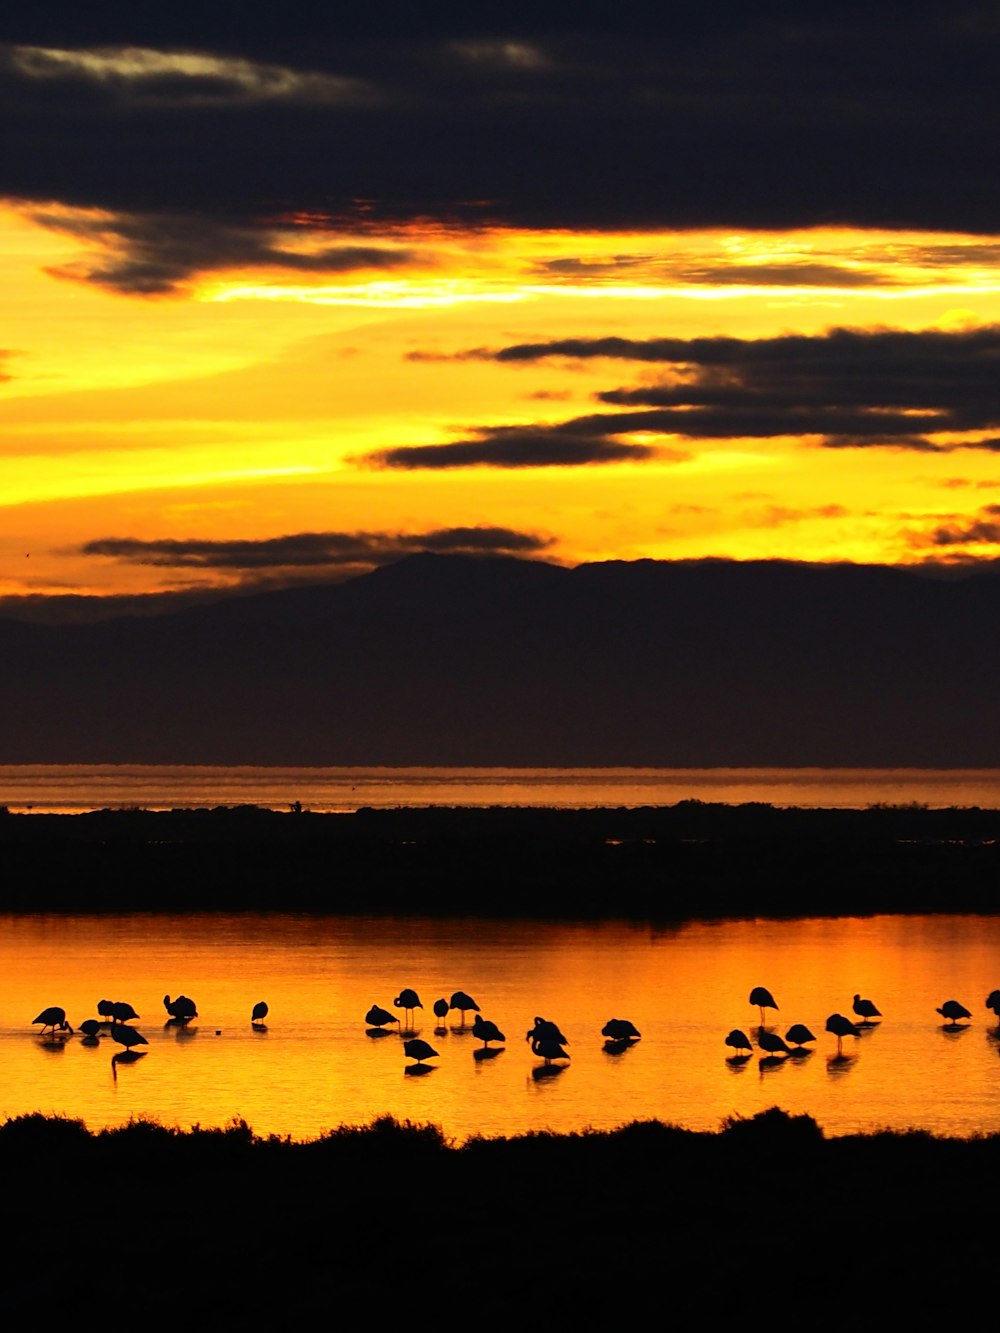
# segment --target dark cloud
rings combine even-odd
[[[1000,89],[996,78],[998,23],[981,0],[913,1],[904,14],[854,0],[813,12],[775,0],[750,7],[728,0],[688,7],[604,6],[597,15],[563,3],[530,6],[385,3],[373,8],[291,3],[233,16],[212,4],[128,5],[9,6],[0,23],[0,194],[24,200],[104,208],[122,216],[202,215],[242,223],[295,211],[382,224],[411,218],[470,219],[540,227],[772,227],[849,224],[992,233],[1000,210]]]
[[[652,446],[619,440],[615,436],[625,429],[642,429],[615,425],[621,417],[599,414],[552,425],[502,426],[481,429],[475,438],[435,445],[405,446],[372,453],[355,461],[371,466],[410,470],[423,469],[438,470],[479,466],[514,469],[560,466],[589,466],[678,456]]]
[[[305,253],[287,247],[295,236],[272,227],[241,225],[174,214],[100,218],[39,211],[33,213],[35,220],[55,230],[74,235],[106,252],[100,257],[48,270],[57,276],[85,280],[110,289],[134,294],[157,295],[171,292],[195,274],[231,266],[279,269],[296,273],[329,274],[394,268],[415,262],[419,257],[408,249],[384,246],[332,245]]]
[[[355,571],[387,564],[418,552],[465,554],[533,555],[552,545],[552,538],[495,526],[442,528],[418,534],[371,532],[298,533],[271,539],[243,540],[106,538],[92,540],[78,549],[82,555],[109,557],[135,564],[165,568],[246,571],[321,569]]]
[[[832,264],[804,263],[743,265],[710,264],[681,266],[670,270],[672,275],[686,282],[715,285],[792,286],[850,288],[897,285],[890,275]]]
[[[992,504],[982,508],[977,518],[940,526],[934,529],[929,539],[931,544],[938,547],[945,547],[971,545],[991,545],[1000,544],[1000,504]]]
[[[752,340],[734,338],[570,339],[508,346],[492,353],[498,362],[528,363],[552,357],[575,359],[608,358],[669,366],[669,377],[658,383],[603,391],[595,395],[600,402],[630,410],[594,418],[609,435],[643,431],[692,438],[820,436],[829,448],[888,447],[939,453],[959,447],[1000,452],[998,437],[941,442],[928,437],[1000,429],[1000,325],[957,332],[835,329],[821,336],[789,335]]]

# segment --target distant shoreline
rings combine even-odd
[[[1000,810],[890,806],[858,810],[786,809],[759,803],[735,806],[683,801],[674,806],[576,810],[434,807],[334,814],[288,813],[248,806],[176,811],[106,810],[79,815],[7,814],[0,816],[0,866],[5,870],[0,909],[13,912],[282,911],[346,914],[681,921],[699,918],[1000,911]]]

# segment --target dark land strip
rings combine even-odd
[[[609,1133],[539,1134],[450,1145],[436,1128],[382,1119],[365,1128],[341,1128],[306,1144],[255,1136],[245,1123],[183,1132],[143,1121],[93,1134],[76,1121],[25,1115],[0,1125],[0,1155],[8,1229],[2,1256],[6,1309],[69,1313],[95,1301],[116,1321],[186,1316],[254,1328],[309,1316],[380,1329],[417,1309],[452,1328],[459,1318],[490,1329],[513,1319],[527,1327],[579,1318],[582,1324],[712,1326],[717,1316],[754,1313],[775,1327],[832,1326],[913,1314],[949,1316],[949,1327],[971,1327],[978,1299],[995,1286],[996,1238],[991,1216],[1000,1163],[1000,1135],[965,1142],[914,1132],[826,1138],[812,1118],[772,1110],[706,1135],[646,1121]]]
[[[932,810],[917,806],[840,810],[784,809],[756,803],[737,807],[686,801],[670,807],[586,810],[426,808],[327,814],[277,812],[252,806],[163,812],[127,809],[72,815],[0,814],[0,912],[257,911],[543,919],[630,919],[660,922],[737,917],[1000,911],[1000,811],[971,808]]]

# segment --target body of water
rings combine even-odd
[[[730,1114],[749,1116],[772,1105],[815,1116],[828,1133],[918,1127],[953,1136],[1000,1131],[1000,1034],[983,998],[1000,983],[1000,919],[991,917],[886,917],[687,925],[662,933],[620,923],[574,924],[204,915],[177,917],[0,917],[0,1115],[37,1111],[82,1117],[93,1128],[147,1115],[184,1128],[244,1117],[257,1132],[308,1138],[340,1123],[362,1123],[382,1114],[438,1123],[452,1136],[613,1127],[635,1118],[655,1117],[699,1130],[715,1130]],[[44,1041],[30,1019],[50,1004],[64,1007],[73,1026],[95,1013],[99,998],[131,1002],[149,1046],[138,1062],[112,1067],[113,1042]],[[769,987],[780,1008],[766,1020],[782,1036],[792,1023],[806,1023],[816,1037],[811,1054],[795,1059],[733,1061],[723,1038],[734,1027],[753,1035],[760,1019],[748,996],[756,985]],[[365,1014],[374,1003],[399,1014],[391,1002],[405,986],[418,990],[417,1031],[440,1053],[426,1077],[409,1077],[400,1035],[367,1036]],[[507,1037],[497,1056],[476,1059],[480,1044],[454,1012],[437,1032],[431,1004],[458,989],[468,991]],[[855,991],[874,1000],[884,1021],[844,1043],[844,1059],[823,1024],[833,1011],[850,1015]],[[569,1064],[548,1074],[524,1039],[537,1014],[558,1023],[568,1039]],[[612,1017],[630,1019],[642,1039],[619,1055],[605,1051],[600,1029]],[[166,1026],[163,993],[193,997],[200,1016],[187,1027]],[[952,1030],[934,1010],[954,998],[973,1013],[967,1026]],[[266,1028],[251,1027],[251,1009],[259,999],[270,1005]]]
[[[363,807],[438,806],[525,806],[563,808],[626,807],[673,804],[688,799],[731,804],[765,802],[780,806],[860,808],[879,803],[1000,808],[1000,770],[834,769],[589,769],[281,768],[114,765],[0,766],[0,803],[15,811],[73,813],[109,807],[138,806],[149,809],[251,804],[283,810],[296,801],[315,812],[349,812]]]

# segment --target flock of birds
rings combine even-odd
[[[784,1038],[766,1028],[764,1010],[769,1008],[778,1011],[778,1006],[769,990],[758,985],[749,994],[749,1003],[759,1008],[761,1024],[757,1030],[757,1040],[766,1060],[799,1056],[809,1053],[806,1043],[815,1041],[816,1037],[805,1024],[795,1023],[789,1028]],[[837,1058],[843,1058],[842,1041],[845,1036],[860,1037],[862,1028],[873,1026],[882,1016],[874,1002],[856,993],[853,998],[852,1010],[857,1022],[838,1012],[830,1015],[824,1029],[837,1037]],[[735,1051],[730,1061],[739,1062],[749,1059],[753,1050],[751,1041],[742,1029],[733,1029],[725,1039],[725,1044]],[[935,1011],[947,1020],[949,1028],[957,1028],[960,1021],[971,1019],[971,1012],[957,1000],[949,999]],[[992,990],[984,1005],[1000,1020],[1000,990]]]
[[[113,1069],[118,1061],[134,1061],[143,1055],[136,1047],[148,1045],[146,1037],[130,1023],[140,1017],[130,1003],[101,999],[97,1004],[98,1018],[87,1018],[75,1029],[68,1023],[64,1007],[48,1006],[32,1021],[50,1042],[60,1043],[79,1030],[84,1045],[98,1045],[102,1029],[106,1029],[114,1042],[124,1048],[112,1057]],[[407,1073],[426,1073],[432,1068],[424,1062],[440,1055],[426,1040],[413,1034],[415,1010],[424,1008],[416,990],[405,987],[391,1003],[404,1014],[404,1020],[375,1003],[364,1016],[369,1037],[383,1037],[395,1031],[404,1036],[404,1056],[414,1061]],[[816,1037],[806,1025],[794,1022],[783,1037],[765,1027],[765,1009],[780,1009],[769,990],[758,985],[750,992],[749,1003],[759,1009],[760,1023],[755,1035],[765,1060],[802,1056]],[[476,1014],[471,1026],[472,1035],[484,1043],[473,1055],[479,1061],[497,1056],[507,1038],[494,1021],[483,1018],[478,1003],[464,991],[455,991],[448,1000],[441,996],[432,1005],[438,1032],[445,1032],[444,1022],[450,1012],[459,1012],[464,1030],[469,1012]],[[526,1035],[533,1054],[544,1062],[542,1069],[552,1069],[554,1061],[569,1061],[568,1040],[556,1023],[537,1015]],[[852,1006],[854,1020],[838,1012],[827,1017],[825,1030],[837,1037],[837,1058],[843,1058],[842,1042],[845,1036],[860,1037],[862,1028],[871,1027],[883,1016],[872,1000],[855,993]],[[605,1051],[618,1055],[642,1037],[630,1020],[611,1018],[602,1029]],[[163,1000],[168,1025],[184,1026],[199,1016],[195,1002],[183,994],[172,999],[167,993]],[[724,1040],[734,1052],[729,1061],[739,1063],[749,1059],[754,1051],[749,1035],[735,1027]],[[951,998],[936,1009],[951,1029],[972,1017],[969,1009]],[[262,1030],[270,1007],[261,1000],[252,1007],[250,1024]],[[1000,988],[986,998],[985,1005],[1000,1021]]]
[[[103,999],[97,1002],[98,1018],[84,1019],[75,1030],[68,1022],[65,1009],[59,1006],[48,1006],[33,1021],[33,1025],[42,1024],[40,1036],[58,1045],[78,1032],[82,1035],[82,1045],[97,1046],[103,1029],[107,1030],[113,1041],[125,1049],[112,1056],[113,1071],[118,1062],[134,1062],[144,1054],[135,1048],[148,1045],[147,1039],[137,1028],[130,1026],[132,1020],[137,1020],[141,1017],[130,1003]],[[185,1026],[198,1016],[197,1005],[189,997],[181,995],[172,999],[168,993],[162,1001],[167,1014],[166,1025]],[[256,1028],[263,1028],[269,1009],[267,1002],[259,1001],[252,1007],[251,1024]]]
[[[445,1032],[444,1022],[451,1011],[461,1014],[461,1027],[465,1028],[468,1012],[476,1013],[470,1032],[484,1044],[473,1053],[476,1060],[490,1059],[498,1054],[507,1038],[494,1021],[482,1017],[480,1006],[465,991],[455,991],[449,999],[442,997],[434,1001],[431,1007],[436,1020],[436,1031]],[[390,1025],[397,1024],[400,1035],[413,1031],[414,1012],[424,1006],[413,988],[404,988],[392,1002],[394,1007],[403,1011],[404,1021],[401,1026],[399,1016],[376,1004],[371,1007],[365,1017],[367,1036],[378,1037],[389,1035],[393,1030]],[[569,1061],[571,1055],[564,1049],[569,1042],[556,1023],[535,1015],[532,1028],[526,1034],[533,1054],[544,1061],[542,1069],[557,1069],[553,1061]],[[616,1053],[627,1048],[642,1036],[629,1020],[611,1018],[602,1029],[606,1050]],[[428,1059],[439,1058],[439,1052],[421,1037],[411,1036],[403,1041],[404,1055],[415,1062],[407,1070],[408,1074],[429,1072]]]
[[[119,1061],[135,1061],[145,1053],[135,1048],[148,1045],[147,1039],[131,1022],[141,1018],[131,1003],[103,1000],[97,1003],[98,1018],[87,1018],[74,1029],[67,1020],[65,1008],[49,1005],[32,1022],[41,1025],[41,1036],[58,1045],[79,1031],[84,1045],[98,1045],[103,1028],[123,1050],[112,1056],[112,1067]],[[483,1018],[478,1003],[464,991],[455,991],[449,999],[439,998],[432,1005],[438,1032],[445,1032],[444,1022],[449,1012],[459,1012],[464,1030],[469,1012],[476,1014],[471,1027],[472,1035],[484,1043],[474,1054],[475,1059],[488,1059],[498,1054],[506,1038],[495,1022]],[[556,1024],[537,1015],[525,1038],[531,1042],[532,1053],[544,1061],[544,1068],[552,1068],[553,1062],[571,1059],[564,1047],[570,1043]],[[642,1036],[631,1021],[611,1018],[602,1030],[607,1051],[618,1054]],[[198,1016],[197,1005],[184,994],[173,998],[168,994],[163,997],[167,1025],[185,1026]],[[416,1062],[407,1068],[407,1073],[428,1072],[431,1067],[424,1063],[440,1054],[426,1041],[414,1034],[403,1041],[404,1056]],[[393,1006],[403,1012],[404,1022],[396,1029],[401,1035],[414,1032],[414,1013],[424,1007],[416,991],[405,987],[393,1001]],[[374,1004],[365,1017],[369,1037],[388,1036],[392,1024],[400,1025],[400,1017]],[[250,1025],[262,1030],[270,1007],[262,1000],[253,1005]]]

